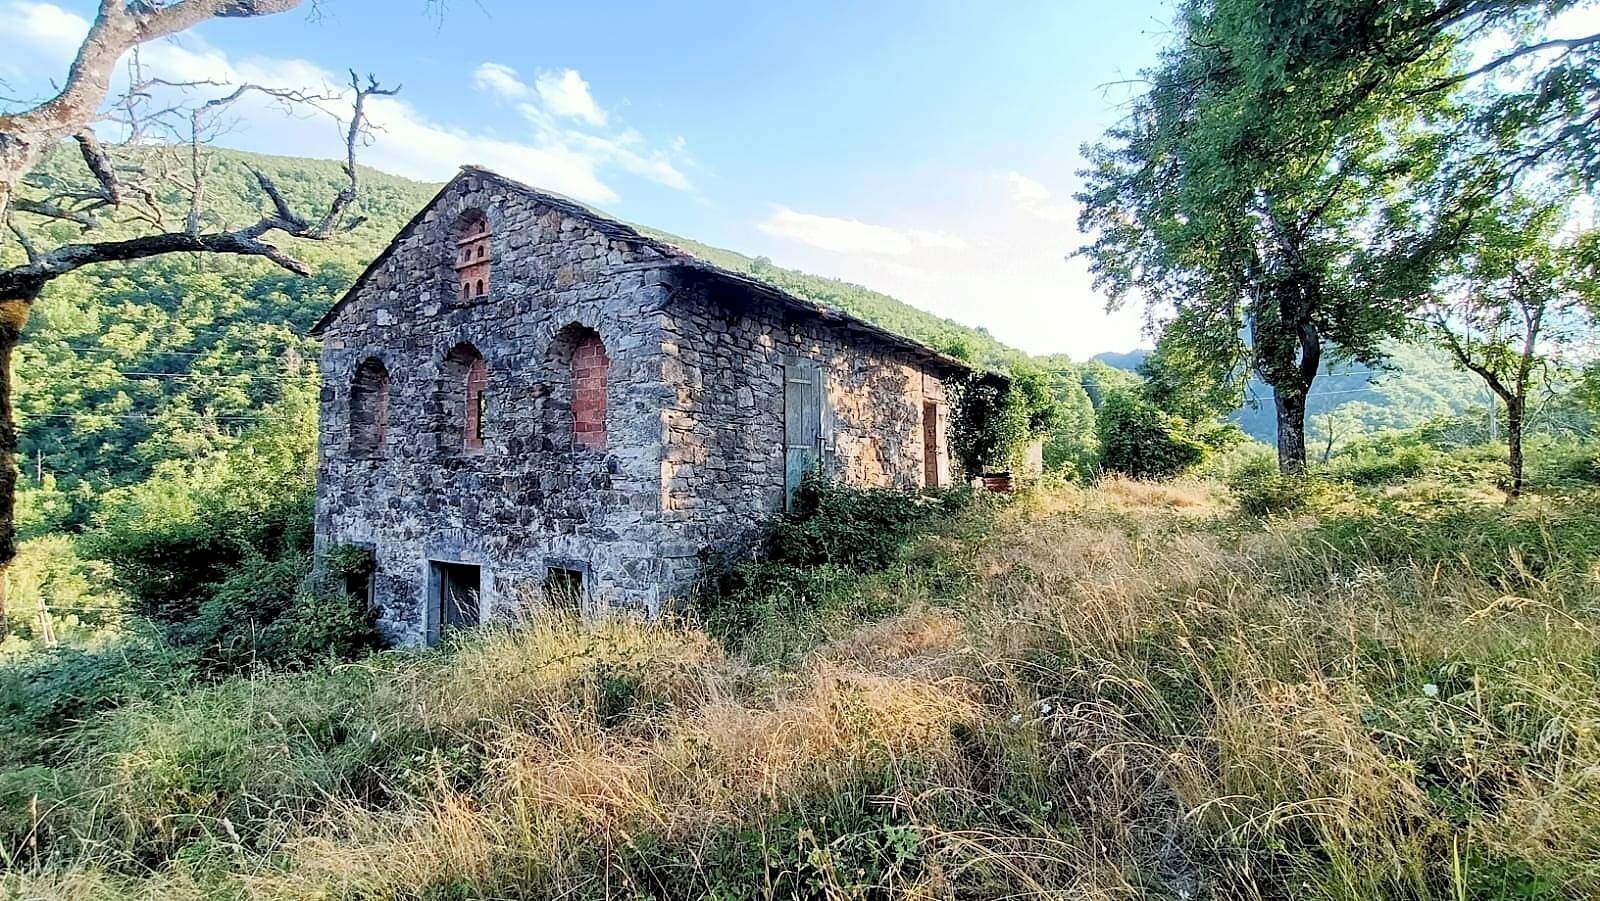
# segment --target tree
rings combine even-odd
[[[1097,430],[1101,451],[1101,465],[1105,470],[1120,473],[1136,479],[1167,479],[1202,461],[1206,453],[1205,447],[1188,436],[1185,424],[1165,413],[1135,392],[1119,391],[1108,396],[1097,412]]]
[[[1401,254],[1417,273],[1448,255],[1462,220],[1509,178],[1550,162],[1600,176],[1600,155],[1592,138],[1600,113],[1600,37],[1544,38],[1539,28],[1576,3],[1535,0],[1339,0],[1190,0],[1181,10],[1177,41],[1152,71],[1126,122],[1090,151],[1080,225],[1096,237],[1083,251],[1116,305],[1136,290],[1167,320],[1164,333],[1191,351],[1183,358],[1218,381],[1241,380],[1251,368],[1274,390],[1280,467],[1293,470],[1305,464],[1305,403],[1325,352],[1369,365],[1382,358],[1382,341],[1402,330],[1411,283],[1370,278],[1370,272],[1402,272],[1383,258]],[[1474,69],[1465,69],[1463,43],[1493,34],[1505,38],[1508,47]],[[1490,154],[1458,154],[1461,139],[1470,132],[1493,146]],[[1448,191],[1418,191],[1414,186],[1441,183]]]
[[[1515,197],[1479,212],[1470,228],[1463,257],[1440,287],[1423,304],[1417,317],[1463,367],[1479,376],[1504,405],[1509,469],[1508,498],[1517,499],[1525,487],[1523,445],[1529,394],[1541,366],[1554,362],[1577,341],[1592,336],[1594,326],[1585,308],[1600,298],[1600,278],[1586,261],[1598,237],[1594,233],[1562,238],[1569,210],[1567,204]]]
[[[293,9],[301,0],[175,0],[163,3],[103,0],[65,78],[55,95],[33,106],[0,115],[0,218],[21,250],[24,262],[0,270],[0,630],[4,630],[4,572],[16,553],[14,518],[17,438],[12,407],[11,362],[34,302],[48,282],[84,266],[177,253],[219,253],[262,257],[300,276],[310,276],[310,269],[265,238],[274,231],[302,239],[322,240],[360,224],[348,214],[359,193],[355,151],[366,138],[365,102],[369,96],[395,93],[369,76],[364,84],[352,72],[353,106],[346,134],[346,183],[315,220],[300,215],[270,179],[258,174],[257,183],[272,209],[255,222],[233,229],[211,229],[204,209],[206,162],[200,147],[216,133],[216,116],[246,95],[261,94],[292,105],[327,99],[253,84],[230,86],[231,92],[199,103],[151,104],[157,93],[224,87],[213,83],[176,83],[143,76],[136,57],[140,45],[187,30],[212,19],[261,17]],[[134,237],[38,246],[27,221],[67,222],[89,235],[107,220],[135,231]],[[30,178],[45,158],[64,142],[73,141],[83,162],[81,177],[68,183]],[[190,199],[182,228],[170,227],[160,214],[159,194],[178,189]],[[118,61],[133,53],[131,84],[120,98],[109,100]],[[94,126],[108,117],[122,128],[115,143],[103,143]],[[183,138],[184,148],[176,153],[151,141],[161,136]]]

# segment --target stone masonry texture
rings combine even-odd
[[[785,370],[795,364],[818,367],[824,376],[821,464],[833,477],[858,486],[917,488],[926,483],[925,452],[934,453],[939,482],[949,481],[941,381],[955,371],[948,363],[843,318],[791,308],[668,247],[565,201],[469,167],[402,232],[315,331],[324,339],[316,531],[319,548],[350,542],[373,553],[372,597],[385,638],[401,646],[430,642],[439,636],[438,562],[477,565],[480,619],[511,618],[545,603],[544,583],[551,569],[581,573],[587,609],[624,608],[651,615],[689,591],[705,550],[742,548],[785,499]],[[472,246],[473,286],[481,275],[486,293],[461,298],[462,246]],[[482,358],[482,401],[468,410],[467,373]],[[482,409],[481,448],[464,439],[475,410]],[[924,416],[938,410],[936,447],[927,450]],[[465,237],[481,214],[488,239]],[[373,404],[373,390],[386,378],[383,403]]]

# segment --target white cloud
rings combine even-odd
[[[1005,181],[1011,201],[1018,209],[1038,218],[1050,222],[1068,222],[1073,219],[1074,209],[1070,204],[1056,202],[1053,192],[1041,182],[1017,172],[1013,171],[1006,174]]]
[[[503,64],[492,62],[484,62],[474,71],[473,82],[475,88],[496,94],[505,99],[514,100],[525,98],[531,94],[531,90],[520,78],[516,70]]]
[[[608,117],[591,95],[589,86],[577,70],[566,69],[558,73],[542,73],[536,78],[535,88],[546,109],[558,116],[576,118],[593,126],[602,127],[606,125]]]
[[[51,3],[19,2],[0,4],[0,61],[0,76],[11,82],[21,83],[28,69],[36,67],[52,68],[52,75],[60,79],[88,31],[90,22],[83,18]]]
[[[769,217],[756,226],[764,233],[835,253],[897,257],[910,254],[920,250],[960,250],[968,246],[963,239],[951,233],[916,229],[901,229],[854,220],[799,212],[786,206],[779,205],[774,207]]]
[[[767,254],[785,265],[865,285],[942,316],[988,329],[1002,341],[1033,353],[1065,352],[1080,360],[1100,351],[1129,349],[1142,344],[1143,310],[1136,304],[1108,315],[1083,260],[1065,258],[1080,240],[1071,222],[1071,207],[1042,181],[1014,172],[941,172],[904,174],[884,190],[887,196],[912,199],[916,206],[897,213],[894,221],[918,223],[916,228],[875,223],[847,215],[827,216],[808,214],[780,205],[754,224],[758,236],[751,252]]]
[[[592,160],[596,166],[615,166],[627,172],[677,190],[692,191],[690,181],[674,158],[686,158],[682,138],[675,139],[666,149],[653,148],[644,136],[633,128],[621,127],[608,130],[602,127],[611,120],[589,94],[588,85],[575,70],[566,70],[560,75],[542,74],[536,81],[537,98],[515,104],[516,109],[534,130],[535,142],[541,147]],[[514,70],[494,63],[485,63],[477,72],[483,73],[486,67],[494,67],[496,74],[489,78],[498,80],[503,71],[515,75]],[[512,93],[479,82],[479,87],[492,90],[504,99]],[[581,124],[573,125],[568,119],[578,119]]]

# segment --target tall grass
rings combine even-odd
[[[1027,498],[913,552],[962,576],[928,584],[924,566],[894,564],[859,584],[901,603],[856,606],[857,625],[802,623],[784,658],[667,623],[542,621],[424,654],[390,654],[301,674],[242,678],[95,715],[69,754],[28,778],[58,786],[52,802],[10,808],[9,866],[0,890],[21,897],[632,898],[1579,898],[1600,895],[1600,503],[1591,491],[1530,500],[1515,508],[1401,491],[1345,492],[1316,514],[1259,519],[1236,516],[1226,493],[1205,482],[1157,486],[1111,480],[1094,489],[1058,489]],[[778,614],[758,626],[781,636]]]

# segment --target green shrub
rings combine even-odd
[[[971,496],[965,488],[934,495],[895,489],[858,489],[834,484],[819,474],[808,474],[796,492],[791,509],[778,515],[763,531],[760,550],[764,560],[796,566],[836,565],[864,573],[887,565],[910,536],[934,516],[957,509]]]
[[[0,668],[0,763],[41,760],[53,744],[95,713],[139,699],[158,698],[183,689],[193,681],[193,657],[151,635],[128,633],[120,640],[92,648],[65,646],[33,653]]]
[[[1206,447],[1187,435],[1182,423],[1131,392],[1116,392],[1107,396],[1097,412],[1097,431],[1101,449],[1101,465],[1107,471],[1119,473],[1137,479],[1161,480],[1173,477],[1202,461],[1206,455]]]
[[[277,559],[254,558],[245,561],[202,602],[194,618],[169,629],[174,641],[198,651],[202,668],[217,674],[237,671],[251,666],[290,667],[315,663],[330,657],[350,659],[379,645],[372,615],[366,608],[365,599],[314,591],[310,583],[310,559],[302,555],[290,555]]]
[[[1317,476],[1307,473],[1281,473],[1275,463],[1242,469],[1228,482],[1241,514],[1256,517],[1303,512],[1313,507],[1323,493],[1325,487]]]
[[[1600,485],[1600,449],[1592,444],[1551,447],[1533,458],[1531,480],[1538,488],[1576,488]]]
[[[933,495],[887,489],[859,489],[839,486],[816,474],[808,476],[797,491],[792,509],[772,518],[763,528],[752,555],[718,555],[705,560],[694,596],[695,611],[708,632],[727,644],[772,660],[783,659],[816,639],[830,622],[852,622],[883,617],[899,607],[900,598],[864,588],[869,575],[883,571],[902,557],[909,542],[939,519],[954,514],[973,502],[973,492],[965,487]],[[942,572],[936,561],[918,560],[918,570],[932,574]]]
[[[1438,455],[1437,451],[1420,445],[1400,446],[1390,443],[1355,447],[1333,458],[1323,470],[1328,478],[1354,485],[1367,486],[1380,486],[1422,476]]]

